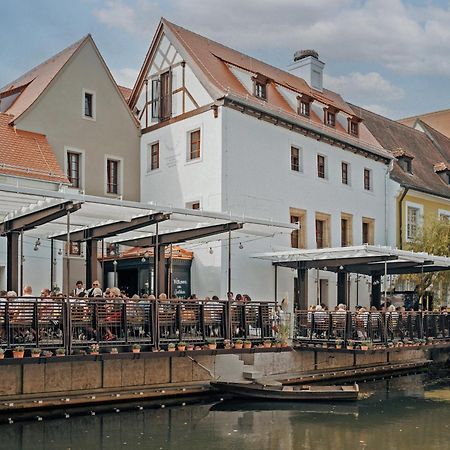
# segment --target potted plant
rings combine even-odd
[[[365,341],[367,340],[363,341],[362,341],[360,346],[361,350],[366,351],[370,348],[369,347],[370,341]]]
[[[174,343],[169,343],[168,346],[168,350],[169,352],[173,352],[175,351],[175,347],[176,347]]]
[[[0,349],[0,359],[4,359],[4,353],[5,353],[4,349]]]
[[[223,344],[225,349],[231,349],[231,340],[229,339],[224,339]]]
[[[118,349],[116,347],[112,347],[110,350],[110,354],[118,354]]]
[[[245,349],[249,349],[253,346],[252,345],[251,341],[247,340],[245,341],[244,342],[243,346]]]
[[[13,357],[16,358],[23,358],[24,356],[25,348],[22,346],[16,346],[13,350]]]
[[[426,340],[429,345],[433,344],[433,337],[427,337]]]
[[[195,346],[193,346],[195,345],[191,343],[187,343],[186,348],[187,351],[193,351]]]
[[[243,347],[243,341],[240,339],[236,340],[236,341],[234,345],[235,349],[242,349]]]
[[[287,347],[288,345],[288,340],[290,336],[290,327],[289,323],[283,323],[279,325],[278,333],[278,337],[282,343],[282,347]]]
[[[132,352],[135,353],[140,353],[141,349],[141,345],[136,343],[132,345]]]
[[[263,345],[264,348],[271,348],[272,344],[273,343],[269,340],[264,340]]]
[[[42,356],[45,357],[49,357],[53,356],[53,353],[52,352],[48,350],[44,350],[42,353]]]
[[[92,355],[99,355],[99,352],[100,348],[99,344],[94,343],[89,346],[89,353]]]
[[[217,348],[217,344],[215,339],[214,338],[210,338],[206,341],[208,342],[208,349],[213,350],[215,350]]]
[[[180,341],[177,345],[178,352],[179,351],[185,351],[186,349],[186,342],[182,341]]]
[[[339,338],[335,340],[335,345],[336,349],[340,349],[342,348],[343,340]]]
[[[57,348],[55,352],[56,356],[60,357],[65,356],[65,349],[63,348]]]
[[[41,353],[41,349],[39,348],[32,348],[31,351],[31,355],[33,358],[37,358],[40,357]]]
[[[353,350],[354,348],[354,341],[350,339],[347,342],[347,349],[349,350]]]

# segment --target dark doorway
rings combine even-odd
[[[118,286],[120,290],[126,292],[128,296],[132,297],[131,296],[138,293],[138,269],[137,268],[133,269],[120,269],[118,272]]]

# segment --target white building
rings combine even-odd
[[[290,247],[317,248],[366,243],[386,245],[389,220],[386,203],[391,156],[377,142],[361,120],[339,95],[322,87],[323,64],[316,53],[310,51],[297,53],[289,71],[283,71],[205,38],[162,19],[154,37],[129,101],[138,115],[142,128],[141,151],[141,200],[248,216],[285,222],[300,222],[299,232],[255,239],[234,233],[231,240],[232,292],[248,293],[254,299],[274,299],[274,269],[269,262],[251,260],[248,255],[256,252],[285,249]],[[192,272],[192,290],[201,296],[217,294],[224,298],[228,285],[228,240],[197,244],[191,247],[195,253]],[[330,272],[309,273],[309,303],[320,301],[333,305],[336,300],[336,276]],[[277,299],[287,296],[292,300],[296,273],[288,269],[279,269]],[[350,295],[352,304],[368,300],[368,285],[360,282],[357,301],[353,290]]]

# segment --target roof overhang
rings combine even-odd
[[[360,246],[329,248],[309,250],[296,249],[284,251],[251,254],[252,258],[271,261],[274,265],[299,269],[317,269],[335,272],[359,273],[368,275],[393,274],[422,273],[446,270],[450,270],[450,258],[422,253],[418,253],[389,247],[379,246],[364,245]]]

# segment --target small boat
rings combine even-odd
[[[260,381],[235,382],[215,381],[210,383],[213,387],[236,397],[246,397],[270,400],[305,401],[320,401],[343,400],[358,400],[359,387],[356,383],[351,386],[324,386],[316,385],[286,386],[278,382],[258,380]]]

